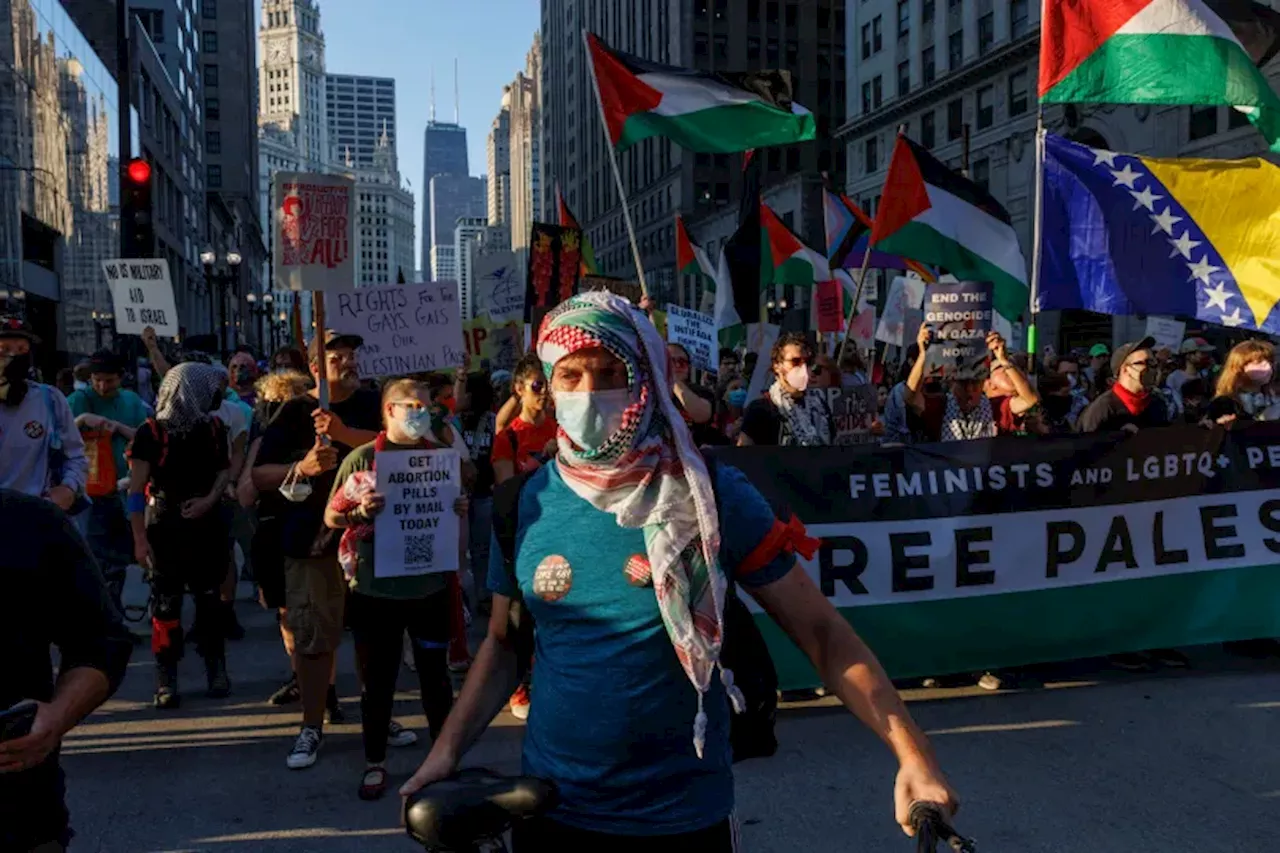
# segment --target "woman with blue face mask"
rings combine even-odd
[[[403,634],[409,632],[423,707],[433,737],[439,733],[450,710],[453,696],[446,660],[452,605],[448,572],[405,576],[394,567],[375,566],[374,520],[385,508],[384,496],[376,492],[375,458],[377,453],[421,449],[457,452],[458,438],[447,422],[444,408],[433,404],[426,384],[410,379],[390,380],[382,394],[383,429],[375,440],[353,450],[340,466],[325,514],[325,524],[343,532],[338,558],[352,591],[347,607],[363,689],[361,700],[362,731],[366,763],[357,792],[360,799],[375,800],[385,793],[387,781],[385,761],[394,694],[401,661]],[[436,547],[458,547],[465,550],[468,502],[465,496],[457,500],[452,508],[462,519],[458,543],[436,543]],[[469,455],[462,453],[463,481],[469,481]]]

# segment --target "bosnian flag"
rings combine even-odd
[[[692,151],[706,153],[733,153],[759,147],[793,144],[816,138],[816,124],[810,111],[793,102],[790,72],[764,71],[740,74],[715,74],[658,64],[608,48],[595,34],[586,35],[610,141],[620,151],[648,137],[663,136]]]
[[[1266,139],[1273,151],[1280,151],[1280,99],[1254,62],[1263,62],[1276,52],[1275,34],[1276,12],[1246,0],[1045,0],[1038,88],[1042,102],[1066,102],[1195,105],[1229,105],[1245,113]]]

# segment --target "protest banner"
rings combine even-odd
[[[1280,477],[1280,424],[1264,422],[1228,432],[1189,426],[1144,430],[1121,441],[1114,435],[1083,435],[1045,439],[1007,438],[930,445],[817,448],[749,448],[716,450],[719,461],[739,468],[772,503],[789,507],[822,544],[812,560],[801,557],[800,565],[861,634],[894,678],[983,671],[1141,650],[1280,636]],[[770,620],[758,615],[784,689],[816,686],[819,682],[805,659]]]
[[[411,576],[458,570],[460,557],[459,518],[454,510],[454,504],[461,493],[461,459],[456,449],[436,450],[398,450],[375,453],[376,490],[385,497],[385,506],[374,522],[375,577],[383,578]]]
[[[988,373],[989,359],[986,338],[992,327],[994,285],[989,282],[961,282],[954,284],[927,284],[924,299],[924,323],[930,327],[933,336],[927,351],[926,376],[942,378],[983,378]]]
[[[475,257],[473,273],[474,301],[474,313],[478,316],[487,316],[495,323],[523,320],[525,292],[520,270],[514,252],[498,252],[493,254],[480,254]]]
[[[666,313],[666,340],[684,347],[689,354],[693,367],[713,373],[718,372],[718,349],[714,318],[710,315],[700,313],[668,303]]]
[[[354,245],[355,182],[345,176],[276,172],[273,183],[273,274],[275,289],[299,291],[349,291],[355,287],[356,270]]]
[[[844,331],[845,300],[844,299],[844,285],[838,280],[816,282],[814,290],[814,301],[813,312],[817,331],[821,333],[838,333]]]
[[[579,229],[534,222],[532,226],[525,295],[524,320],[537,327],[547,312],[579,291],[579,278],[581,270],[580,248],[583,233]]]
[[[433,371],[452,371],[464,362],[465,352],[456,285],[435,282],[426,284],[363,287],[334,295],[332,302],[336,303],[329,316],[328,327],[340,332],[359,335],[364,341],[357,353],[361,378],[386,377]]]
[[[1185,333],[1185,322],[1169,317],[1151,315],[1147,319],[1144,337],[1152,337],[1155,342],[1155,349],[1167,348],[1175,354],[1179,352]]]
[[[517,322],[498,324],[485,317],[478,317],[463,323],[463,338],[466,351],[472,358],[472,370],[478,369],[481,360],[488,361],[491,370],[504,369],[511,370],[520,357],[521,324]]]
[[[140,334],[148,326],[152,327],[158,337],[177,337],[181,332],[167,259],[118,259],[103,262],[104,274],[112,296],[115,329],[118,334]]]
[[[875,441],[876,437],[870,430],[877,417],[878,405],[875,385],[865,383],[844,388],[830,388],[826,391],[835,429],[833,444],[840,445],[862,444]]]

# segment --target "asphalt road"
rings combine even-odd
[[[1241,853],[1280,849],[1280,666],[1238,661],[1214,649],[1192,650],[1193,670],[1123,677],[1089,664],[1055,672],[1046,686],[992,695],[970,690],[907,691],[913,713],[927,731],[964,802],[961,824],[985,853]],[[288,674],[272,618],[248,603],[238,608],[250,636],[230,649],[234,694],[228,701],[205,700],[200,660],[192,654],[182,665],[188,695],[181,711],[160,716],[149,706],[152,673],[149,650],[140,646],[120,694],[69,736],[63,746],[76,838],[73,851],[261,851],[265,853],[334,853],[338,851],[411,851],[414,847],[397,826],[397,798],[369,804],[355,798],[362,762],[358,724],[329,727],[319,763],[308,771],[288,771],[283,763],[298,724],[296,709],[268,707],[263,701]],[[785,708],[779,720],[780,755],[739,766],[737,789],[745,842],[750,851],[913,851],[891,817],[892,765],[886,750],[848,714],[824,701]],[[522,725],[504,713],[467,760],[506,772],[518,770]],[[426,752],[423,743],[389,755],[393,784],[409,774]],[[426,724],[412,692],[398,696],[397,720],[424,733]],[[340,691],[353,715],[359,708],[348,644],[341,664]],[[407,692],[414,680],[406,670],[400,684]]]

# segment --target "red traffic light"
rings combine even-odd
[[[150,182],[152,171],[150,164],[145,160],[140,158],[136,158],[128,162],[126,169],[126,173],[129,180],[135,184],[146,184]]]

